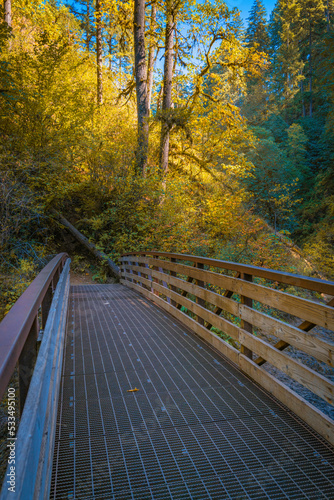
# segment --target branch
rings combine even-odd
[[[223,183],[221,179],[219,179],[215,173],[208,167],[207,166],[205,161],[200,159],[196,155],[183,151],[181,152],[175,152],[174,155],[172,151],[171,156],[185,156],[195,161],[200,167],[201,168],[209,174],[211,175],[211,176],[216,182],[224,184],[225,187],[232,193],[234,193],[233,189],[229,186]]]

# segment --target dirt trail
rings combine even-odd
[[[97,284],[97,282],[92,279],[92,274],[88,272],[89,273],[79,274],[75,273],[72,271],[70,271],[70,284],[73,285],[82,285],[93,284]]]

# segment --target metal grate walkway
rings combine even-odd
[[[121,285],[89,285],[71,287],[66,345],[56,438],[51,494],[52,499],[113,499],[117,500],[176,499],[236,499],[334,499],[334,450],[186,328],[146,299]],[[138,392],[126,392],[136,387]]]

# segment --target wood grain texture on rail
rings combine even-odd
[[[149,265],[155,265],[167,270],[172,270],[180,274],[191,277],[197,280],[201,280],[208,284],[214,285],[234,292],[258,301],[287,313],[293,312],[294,315],[323,327],[334,330],[334,309],[323,304],[313,302],[309,300],[261,285],[237,278],[235,278],[210,271],[199,269],[182,264],[176,264],[171,262],[154,259],[145,258],[145,261]],[[144,259],[141,257],[133,257],[133,259]]]
[[[268,362],[285,373],[292,378],[306,387],[332,405],[334,404],[334,383],[327,378],[319,374],[310,368],[295,360],[286,354],[277,350],[266,342],[250,334],[242,329],[240,329],[239,336],[240,342],[262,357],[268,360]]]
[[[307,289],[334,296],[334,282],[312,277],[308,277],[282,271],[273,270],[260,267],[225,261],[209,258],[184,254],[177,254],[165,252],[135,252],[128,254],[124,254],[124,256],[131,257],[134,262],[134,258],[141,258],[144,256],[154,256],[186,261],[193,262],[199,262],[209,267],[225,269],[248,274],[273,281]]]
[[[334,366],[334,342],[327,341],[315,336],[310,335],[298,328],[261,312],[240,304],[238,308],[240,313],[237,315],[253,324],[254,326],[259,328],[267,335],[272,335],[283,340],[287,346],[291,345],[299,349],[321,361],[331,366]],[[258,359],[255,363],[259,364]],[[277,344],[275,346],[277,350]],[[265,359],[260,357],[259,359]]]

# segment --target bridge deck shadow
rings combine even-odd
[[[66,341],[56,437],[51,495],[55,499],[191,499],[313,499],[334,499],[334,454],[332,448],[298,419],[175,319],[135,292],[121,285],[85,285],[71,287]]]

